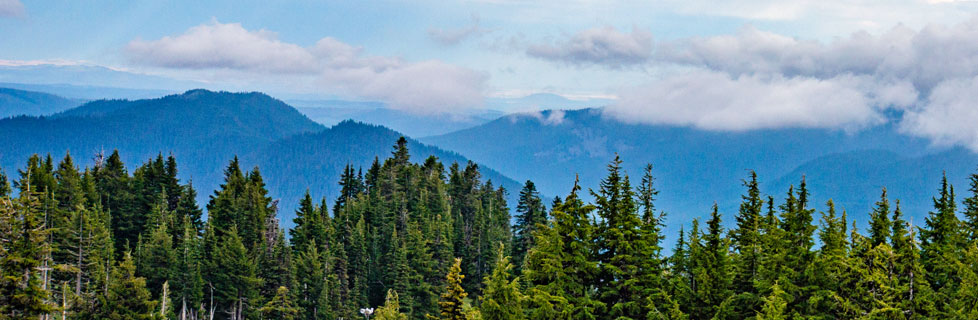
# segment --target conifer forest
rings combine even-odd
[[[73,156],[32,155],[18,171],[0,175],[0,319],[231,319],[487,319],[978,319],[978,174],[971,175],[971,183],[959,196],[946,178],[934,177],[933,207],[925,221],[909,222],[896,199],[889,198],[883,188],[863,230],[831,201],[812,204],[804,176],[780,195],[762,195],[756,174],[745,170],[739,212],[718,212],[716,204],[706,220],[668,221],[683,226],[675,243],[663,243],[667,216],[655,207],[658,193],[652,165],[630,178],[618,157],[610,158],[600,185],[571,185],[557,198],[543,199],[531,180],[519,190],[505,190],[482,176],[476,163],[443,165],[437,158],[412,159],[404,137],[366,169],[348,165],[340,175],[341,196],[329,200],[307,193],[296,209],[293,228],[280,227],[276,197],[267,191],[259,168],[243,168],[236,157],[224,167],[224,183],[200,204],[193,183],[177,179],[178,159],[161,155],[128,171],[118,152],[98,156],[84,169]],[[507,192],[518,192],[519,203],[506,203]]]

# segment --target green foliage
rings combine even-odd
[[[439,302],[440,311],[438,319],[447,320],[466,320],[467,316],[464,308],[465,300],[468,295],[462,287],[462,280],[466,277],[461,274],[461,258],[456,258],[454,263],[446,276],[446,286]]]
[[[486,284],[486,288],[481,297],[480,313],[482,314],[482,318],[488,320],[509,320],[522,319],[525,317],[523,309],[523,298],[520,290],[518,278],[513,278],[511,274],[513,266],[509,261],[509,257],[504,255],[504,249],[501,244],[497,251],[497,262],[492,274],[485,279]]]
[[[376,309],[374,316],[374,320],[407,320],[408,316],[405,314],[400,312],[399,296],[395,290],[388,290],[384,305]]]
[[[126,252],[120,264],[113,269],[108,289],[99,311],[101,319],[124,320],[146,320],[159,318],[156,309],[158,302],[152,299],[151,294],[146,287],[146,279],[135,276],[136,267],[130,253]]]
[[[360,309],[378,305],[374,319],[885,319],[975,318],[978,314],[978,246],[973,229],[977,174],[959,220],[953,187],[943,179],[927,222],[920,227],[909,224],[897,199],[892,206],[884,191],[869,218],[867,235],[861,234],[831,199],[821,209],[817,229],[805,180],[790,189],[779,207],[771,196],[762,197],[755,172],[745,179],[741,205],[729,232],[716,205],[703,226],[697,218],[682,228],[671,256],[663,256],[661,243],[665,214],[655,208],[657,194],[651,165],[644,170],[640,184],[633,188],[617,157],[612,161],[590,204],[581,199],[576,181],[569,194],[554,201],[548,214],[530,181],[523,187],[516,225],[511,227],[504,189],[482,179],[477,164],[442,166],[434,156],[413,164],[404,139],[395,144],[389,159],[376,161],[365,173],[347,165],[339,182],[344,192],[331,209],[308,193],[301,199],[289,240],[279,227],[274,204],[259,170],[242,171],[236,158],[227,165],[223,184],[210,198],[206,223],[195,200],[196,190],[176,179],[176,159],[157,155],[128,174],[117,153],[81,171],[69,155],[56,165],[51,157],[31,156],[16,182],[17,198],[0,188],[0,319],[64,318],[69,319],[356,319]]]
[[[276,290],[276,294],[263,306],[258,310],[261,314],[263,318],[273,319],[290,320],[295,319],[298,313],[298,308],[294,307],[292,303],[288,288],[281,286]]]

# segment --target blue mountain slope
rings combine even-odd
[[[243,157],[241,162],[259,166],[268,185],[275,186],[274,194],[292,209],[308,189],[314,197],[326,197],[330,204],[339,194],[338,178],[345,165],[349,164],[367,170],[376,156],[382,161],[390,156],[395,142],[402,134],[388,128],[351,121],[344,121],[328,129],[317,132],[301,134],[283,139],[258,150]],[[436,156],[445,166],[446,170],[453,163],[459,163],[463,168],[468,160],[458,154],[423,144],[413,139],[407,139],[412,162],[423,162],[429,156]],[[509,191],[508,201],[513,202],[509,207],[514,208],[520,184],[483,165],[480,169],[483,181],[492,180],[495,186],[502,186]],[[287,216],[293,212],[284,212]]]
[[[290,226],[298,198],[308,187],[316,197],[336,198],[336,187],[342,167],[349,163],[359,166],[368,166],[375,156],[386,157],[401,134],[383,127],[346,122],[329,129],[314,122],[283,102],[261,93],[235,93],[192,90],[182,94],[144,100],[106,100],[94,101],[51,117],[19,117],[0,120],[0,168],[14,175],[32,153],[51,154],[57,162],[69,150],[79,165],[91,165],[93,156],[100,151],[110,152],[117,148],[130,170],[160,153],[176,155],[179,166],[179,177],[184,181],[191,179],[198,190],[199,200],[203,205],[222,181],[224,168],[232,157],[238,155],[246,169],[259,165],[272,197],[282,199],[279,206],[283,226]],[[437,155],[447,166],[454,162],[466,163],[467,158],[410,140],[413,160],[422,161],[429,155]],[[484,167],[484,176],[511,190],[518,187],[516,183]]]
[[[940,169],[946,169],[962,191],[964,178],[978,162],[978,157],[964,150],[931,148],[926,140],[899,135],[893,127],[882,126],[855,133],[831,130],[805,129],[760,130],[745,132],[714,132],[681,127],[630,125],[602,117],[598,108],[570,111],[548,111],[537,114],[509,115],[480,126],[440,136],[426,138],[421,141],[457,152],[494,168],[514,179],[533,179],[543,193],[565,195],[578,174],[584,187],[596,187],[605,173],[605,165],[618,153],[625,162],[625,170],[637,181],[645,163],[653,163],[659,191],[658,207],[670,213],[669,225],[673,229],[695,217],[705,216],[716,201],[729,222],[737,209],[743,189],[741,183],[750,168],[758,172],[763,192],[774,195],[780,203],[789,184],[798,182],[805,173],[819,209],[824,208],[823,201],[831,195],[841,205],[852,209],[850,216],[863,217],[867,203],[871,205],[879,194],[879,184],[885,184],[895,191],[894,196],[902,196],[909,215],[922,217],[940,177]]]
[[[0,87],[0,118],[22,115],[34,116],[49,115],[80,105],[84,101],[76,99],[69,99],[59,96],[46,93],[6,88]]]

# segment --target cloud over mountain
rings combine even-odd
[[[977,96],[978,86],[978,16],[953,26],[931,24],[916,30],[899,25],[877,35],[862,31],[827,42],[795,38],[746,26],[731,35],[684,38],[658,42],[646,65],[673,71],[660,73],[648,83],[621,90],[619,102],[608,108],[606,114],[628,122],[679,125],[714,130],[745,130],[761,128],[798,127],[841,129],[857,129],[890,121],[884,115],[888,109],[903,117],[895,120],[905,133],[930,138],[941,144],[958,144],[978,151],[978,131],[971,129],[971,124],[978,120]],[[617,64],[617,59],[609,59],[609,65]]]
[[[653,42],[651,33],[634,27],[630,33],[621,32],[611,26],[605,26],[581,31],[563,40],[552,43],[546,43],[530,45],[526,51],[528,55],[542,59],[565,62],[572,64],[593,64],[616,68],[645,63],[652,57]]]
[[[487,75],[473,70],[434,60],[411,62],[396,57],[370,56],[363,53],[363,49],[326,36],[309,48],[281,41],[274,32],[263,30],[251,31],[236,23],[222,23],[215,21],[190,28],[183,34],[149,41],[138,39],[131,41],[126,48],[126,52],[132,61],[139,64],[174,69],[207,70],[231,70],[249,73],[256,77],[269,74],[290,74],[310,77],[310,81],[332,90],[386,102],[393,108],[420,113],[440,113],[481,106]]]

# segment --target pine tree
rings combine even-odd
[[[199,313],[198,309],[204,301],[204,280],[201,273],[202,269],[201,262],[203,257],[201,240],[197,235],[196,227],[194,226],[190,217],[185,216],[183,220],[183,233],[182,240],[176,251],[176,259],[172,266],[172,299],[178,312],[180,319],[195,319]]]
[[[871,246],[874,247],[887,242],[892,228],[889,218],[890,213],[889,210],[890,206],[886,194],[886,189],[883,188],[881,196],[874,209],[870,214],[870,228],[869,230],[871,242]]]
[[[947,176],[943,176],[938,196],[933,199],[934,209],[926,219],[926,226],[920,230],[921,234],[921,257],[927,272],[927,281],[935,292],[935,299],[939,316],[949,316],[953,314],[952,307],[949,303],[958,289],[960,283],[955,266],[959,262],[958,250],[961,246],[960,222],[955,214],[956,210],[953,187],[947,181]]]
[[[747,318],[759,307],[761,302],[757,295],[755,283],[759,278],[762,250],[761,234],[763,202],[761,198],[756,173],[750,170],[750,179],[742,182],[747,189],[747,193],[742,196],[739,213],[736,217],[737,228],[731,231],[731,244],[736,253],[732,258],[732,265],[733,277],[732,288],[734,295],[721,305],[720,318]]]
[[[298,308],[295,308],[292,304],[288,288],[281,286],[276,290],[276,294],[262,307],[259,310],[263,318],[286,320],[294,320],[298,314]]]
[[[4,240],[0,245],[0,315],[12,319],[33,319],[40,315],[50,312],[55,309],[48,301],[50,293],[43,285],[44,259],[49,256],[50,250],[49,244],[46,240],[48,230],[44,228],[41,204],[35,191],[29,187],[24,187],[18,199],[0,198],[0,232],[0,239]],[[30,175],[23,181],[30,187]]]
[[[965,233],[969,241],[978,241],[978,173],[974,173],[969,176],[969,179],[971,196],[962,200],[965,207],[963,214],[965,218],[964,225]],[[3,192],[0,192],[0,196],[2,196]]]
[[[257,310],[257,294],[261,279],[256,277],[256,268],[254,259],[250,257],[238,233],[236,226],[232,226],[223,237],[216,251],[212,254],[214,258],[212,268],[212,272],[209,276],[210,286],[214,288],[215,301],[211,308],[216,311],[220,311],[229,315],[229,319],[236,320],[248,317],[253,309]]]
[[[599,251],[598,258],[600,268],[598,280],[606,285],[598,287],[597,297],[606,305],[604,317],[639,319],[647,315],[645,299],[659,280],[648,260],[653,259],[654,251],[653,245],[658,240],[656,236],[649,233],[638,215],[633,193],[627,175],[621,175],[621,159],[617,156],[608,166],[608,176],[602,181],[598,192],[591,191],[595,198],[598,216],[602,219],[598,232],[597,245],[604,250]]]
[[[172,277],[170,264],[176,260],[176,252],[173,245],[174,233],[170,231],[177,228],[172,215],[166,202],[166,191],[159,193],[157,201],[147,218],[147,233],[139,237],[136,249],[137,276],[146,278],[147,288],[155,294],[161,293],[162,285]]]
[[[9,196],[11,192],[11,189],[10,184],[8,178],[2,169],[0,169],[0,198],[4,198]]]
[[[516,208],[516,220],[513,226],[513,262],[515,266],[514,273],[518,275],[521,274],[527,250],[534,245],[533,236],[534,232],[539,225],[547,223],[547,214],[533,182],[527,179],[520,193],[519,202]]]
[[[828,211],[822,212],[819,235],[822,245],[817,252],[813,265],[806,271],[806,275],[817,289],[813,293],[808,305],[807,313],[820,318],[842,318],[845,312],[845,298],[840,295],[840,288],[844,283],[849,267],[847,253],[848,244],[847,235],[847,222],[844,212],[841,216],[837,215],[834,202],[830,199],[826,204]]]
[[[731,293],[730,288],[731,282],[729,264],[729,259],[727,255],[727,240],[723,238],[723,231],[717,205],[714,204],[710,218],[707,222],[707,230],[702,239],[703,243],[694,247],[696,251],[691,251],[691,259],[698,261],[692,271],[695,285],[693,286],[699,306],[695,313],[690,314],[692,318],[699,319],[712,318],[717,312],[721,303],[725,301]]]
[[[794,315],[802,313],[807,307],[805,303],[813,290],[804,272],[810,267],[815,254],[810,250],[814,244],[814,237],[815,226],[812,224],[814,209],[808,208],[808,192],[806,180],[804,176],[801,181],[796,195],[789,195],[783,208],[781,227],[783,231],[785,249],[784,262],[785,269],[783,271],[787,281],[781,281],[780,284],[791,297],[788,301],[788,314]]]
[[[436,319],[449,320],[467,320],[466,311],[462,308],[468,295],[462,287],[462,281],[465,277],[461,272],[461,267],[462,259],[456,257],[455,261],[446,277],[446,286],[439,302],[440,310],[440,316]]]
[[[495,266],[491,275],[485,278],[485,285],[486,289],[481,297],[481,303],[480,310],[484,320],[509,320],[524,319],[522,295],[520,291],[518,278],[513,279],[511,272],[513,265],[509,262],[509,258],[504,255],[504,249],[501,243],[497,251],[497,261]]]
[[[787,302],[787,294],[782,290],[778,284],[775,284],[772,288],[772,292],[768,297],[764,298],[764,303],[760,312],[758,312],[756,319],[759,320],[784,320],[788,319],[786,314]]]
[[[405,314],[400,312],[399,296],[397,292],[393,290],[388,290],[384,305],[377,309],[374,315],[374,320],[407,320],[408,316]]]
[[[197,193],[191,182],[180,188],[179,199],[175,211],[176,221],[183,221],[184,218],[188,219],[189,225],[193,229],[196,236],[201,236],[205,228],[205,223],[202,218],[202,211],[196,201]]]
[[[323,299],[323,295],[326,294],[325,287],[326,270],[321,262],[322,258],[316,245],[307,245],[305,251],[297,255],[297,259],[295,268],[296,286],[296,294],[298,313],[298,318],[303,319],[319,319],[322,315],[328,311],[327,306],[322,305]]]
[[[151,293],[147,290],[144,279],[135,275],[136,267],[130,253],[126,252],[120,264],[113,269],[108,291],[104,298],[100,312],[100,318],[105,319],[119,320],[158,319],[156,312],[157,301],[152,300]]]

